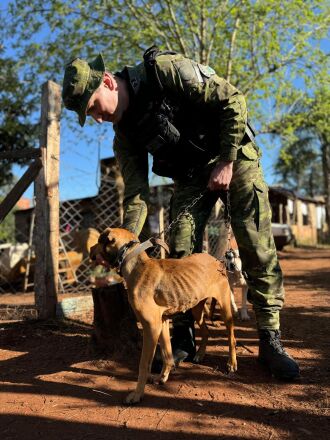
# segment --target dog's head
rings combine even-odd
[[[238,249],[231,249],[225,252],[225,261],[227,270],[231,272],[240,271],[242,267]]]
[[[118,253],[121,248],[133,240],[137,240],[136,235],[125,229],[119,228],[107,228],[104,232],[99,235],[98,243],[91,247],[90,252],[90,259],[97,265],[102,265],[108,268],[112,268],[116,267],[118,258]]]

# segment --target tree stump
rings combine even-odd
[[[111,354],[115,353],[119,355],[121,351],[125,350],[125,352],[136,351],[140,347],[141,336],[137,326],[136,318],[132,309],[128,302],[127,291],[122,283],[117,283],[105,287],[101,287],[92,289],[92,293],[94,305],[94,329],[91,341],[91,348],[96,351]]]

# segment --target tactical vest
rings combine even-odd
[[[133,109],[134,121],[125,129],[125,134],[136,145],[147,150],[153,157],[153,170],[157,175],[175,178],[192,176],[199,171],[213,158],[219,154],[217,148],[219,134],[216,130],[217,124],[212,113],[200,112],[200,108],[193,108],[189,103],[179,102],[176,96],[170,96],[165,92],[157,71],[157,56],[175,54],[173,51],[160,51],[155,45],[146,50],[143,56],[147,87],[143,91],[138,91],[139,85],[135,78],[130,78],[130,84],[135,94],[142,93],[145,98],[142,108]],[[205,79],[196,67],[196,76],[201,82],[211,75],[205,71]]]
[[[154,114],[153,119],[156,129],[153,137],[145,141],[145,148],[153,155],[153,171],[158,175],[170,177],[179,177],[181,176],[190,177],[202,167],[206,165],[211,158],[217,155],[217,151],[210,151],[210,145],[217,145],[216,141],[212,142],[209,138],[210,132],[210,126],[207,130],[206,123],[202,123],[200,115],[197,118],[198,109],[194,111],[191,106],[177,101],[175,96],[168,96],[165,92],[157,71],[157,59],[158,55],[177,54],[173,51],[160,51],[157,46],[153,46],[147,49],[143,56],[148,83],[151,88],[154,98]],[[194,123],[192,114],[195,113],[196,119]],[[201,81],[203,81],[200,72],[199,74]]]

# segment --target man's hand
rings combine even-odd
[[[210,176],[207,188],[212,191],[229,190],[229,186],[232,178],[233,168],[233,162],[220,161],[213,170]]]

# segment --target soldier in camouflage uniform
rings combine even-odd
[[[160,52],[154,47],[145,52],[144,61],[134,67],[127,67],[114,75],[107,71],[101,54],[91,64],[78,58],[66,65],[62,94],[65,107],[78,113],[80,125],[83,126],[88,114],[97,122],[112,121],[115,133],[114,150],[125,182],[124,211],[124,227],[139,235],[146,219],[149,196],[148,173],[148,152],[153,155],[153,168],[155,173],[174,178],[174,192],[171,204],[171,216],[174,220],[186,204],[208,188],[204,195],[187,215],[182,216],[170,236],[171,257],[180,258],[195,252],[201,252],[203,232],[213,207],[219,197],[219,191],[229,189],[232,226],[238,245],[249,288],[249,299],[255,311],[260,340],[259,349],[259,360],[268,366],[273,375],[282,379],[291,379],[299,376],[299,366],[283,349],[280,339],[280,326],[279,313],[283,305],[284,295],[282,276],[271,231],[271,211],[268,199],[268,193],[260,163],[260,151],[255,142],[252,130],[247,121],[247,111],[245,99],[241,92],[214,72],[210,67],[204,66],[173,52]],[[194,333],[191,313],[172,320],[174,325],[172,343],[175,360],[192,359],[195,351]]]

